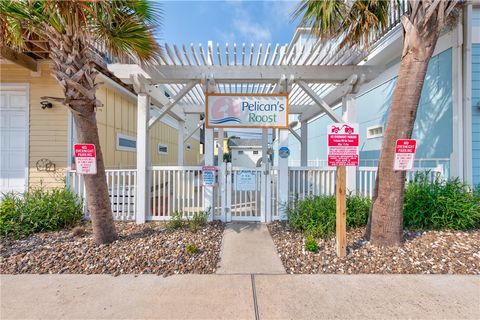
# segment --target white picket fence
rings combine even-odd
[[[204,210],[204,188],[202,184],[202,171],[200,166],[154,166],[149,169],[151,190],[150,205],[150,214],[146,219],[153,220],[168,220],[173,213],[181,211],[185,216],[190,217],[195,213]]]
[[[202,172],[200,166],[154,166],[149,168],[149,178],[150,194],[148,204],[150,209],[146,220],[167,220],[177,211],[182,211],[184,215],[189,216],[204,210],[205,189],[202,184]],[[302,199],[309,196],[326,195],[333,195],[335,191],[335,181],[336,173],[335,168],[329,167],[322,168],[314,167],[289,167],[289,200]],[[106,175],[113,216],[115,220],[134,220],[136,209],[136,169],[107,169]],[[259,168],[251,170],[256,174],[257,191],[239,191],[234,188],[231,189],[231,213],[239,220],[257,219],[260,215],[261,190],[260,179],[263,173]],[[371,198],[374,190],[377,171],[377,167],[358,167],[356,178],[356,193]],[[273,167],[270,171],[270,191],[269,198],[273,220],[278,219],[281,205],[278,200],[278,169]],[[73,191],[84,199],[86,194],[83,176],[78,174],[74,171],[68,171],[67,176],[67,184]],[[415,174],[420,171],[426,171],[431,181],[443,177],[444,168],[438,166],[434,168],[417,168],[413,171],[407,173],[407,182],[412,180]],[[213,214],[218,218],[221,206],[221,196],[218,188],[214,188]],[[85,217],[89,218],[86,202],[84,208]],[[234,175],[239,169],[234,168],[230,174]]]
[[[322,168],[314,167],[289,167],[289,200],[302,199],[309,196],[327,195],[331,195],[335,194],[335,187],[336,173],[335,168],[331,167]],[[358,167],[356,173],[356,194],[372,198],[374,190],[377,172],[377,167]],[[428,176],[430,181],[443,177],[444,170],[442,166],[438,166],[434,168],[416,168],[412,171],[408,171],[406,177],[407,183],[413,180],[417,172],[425,172]]]
[[[110,200],[113,216],[115,220],[134,220],[135,218],[136,207],[135,203],[136,189],[136,170],[128,169],[106,169],[106,175]],[[77,174],[76,171],[68,171],[66,179],[68,185],[76,194],[86,200],[86,193],[83,175]],[[87,219],[90,218],[86,201],[84,200],[84,214]]]

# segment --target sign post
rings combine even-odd
[[[76,168],[76,172],[79,174],[84,174],[93,175],[97,173],[96,152],[94,144],[74,144],[74,152]]]
[[[358,166],[359,160],[358,148],[359,144],[358,124],[348,123],[335,123],[328,126],[328,166],[337,166],[336,177],[336,251],[338,257],[346,257],[346,170],[346,166]]]

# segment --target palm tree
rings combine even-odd
[[[142,61],[147,61],[155,57],[159,49],[154,37],[155,28],[161,12],[159,8],[150,4],[147,0],[97,0],[93,1],[75,0],[0,0],[0,44],[18,50],[24,49],[29,38],[33,36],[48,40],[49,56],[53,63],[52,70],[54,76],[63,90],[66,97],[59,99],[72,113],[79,143],[90,143],[95,145],[97,152],[97,175],[85,175],[86,197],[91,215],[95,243],[99,244],[112,242],[118,237],[113,221],[103,160],[96,121],[96,108],[101,107],[102,103],[96,99],[96,92],[101,83],[96,82],[97,73],[91,52],[93,44],[103,48],[115,56],[122,58],[130,57]]]
[[[373,243],[384,246],[401,245],[403,238],[403,202],[406,171],[393,171],[393,165],[396,139],[411,139],[419,101],[429,61],[434,51],[440,33],[449,21],[455,18],[454,10],[459,2],[458,0],[409,0],[406,14],[401,17],[404,34],[403,47],[399,73],[388,118],[382,146],[372,207],[367,228],[367,235]],[[332,0],[319,1],[311,0],[302,0],[294,12],[293,17],[301,16],[301,23],[312,28],[313,32],[320,38],[326,40],[339,39],[341,47],[347,45],[368,49],[368,35],[372,32],[382,30],[387,23],[388,11],[392,6],[397,5],[399,1],[369,0],[356,0],[352,1]]]

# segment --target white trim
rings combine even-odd
[[[454,30],[453,28],[454,42],[452,48],[452,99],[452,152],[450,156],[450,168],[449,177],[458,177],[462,180],[464,179],[463,175],[464,171],[463,166],[464,161],[463,159],[464,153],[463,128],[463,91],[462,87],[463,83],[462,66],[462,59],[463,31],[461,19]]]
[[[473,62],[472,57],[472,11],[472,5],[470,4],[464,7],[464,25],[463,66],[463,125],[464,149],[463,167],[464,171],[463,174],[465,183],[473,184],[473,147],[472,142],[473,138],[472,117],[472,66]]]
[[[166,144],[158,143],[157,146],[157,153],[161,155],[168,155],[169,151],[169,146]],[[165,147],[167,151],[163,152],[165,151],[160,151],[160,147]]]
[[[116,137],[116,149],[119,151],[125,151],[132,152],[136,152],[137,148],[136,147],[134,148],[130,147],[120,146],[120,139],[124,139],[134,141],[137,143],[137,141],[136,137],[127,135],[117,132]]]
[[[30,165],[29,161],[30,161],[29,143],[30,139],[29,140],[30,130],[30,83],[6,83],[0,82],[1,86],[0,90],[11,91],[24,91],[26,94],[26,102],[27,100],[26,108],[27,124],[26,128],[25,143],[25,179],[24,190],[28,192],[29,186],[29,171]]]

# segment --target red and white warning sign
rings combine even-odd
[[[74,153],[77,173],[82,174],[97,174],[96,157],[96,152],[94,144],[74,144]]]
[[[359,156],[358,149],[359,143],[358,124],[354,123],[335,123],[328,126],[328,166],[358,166],[359,162]]]
[[[412,139],[400,139],[396,141],[395,157],[394,166],[394,170],[399,171],[413,170],[414,164],[414,158],[416,147],[416,140]]]

